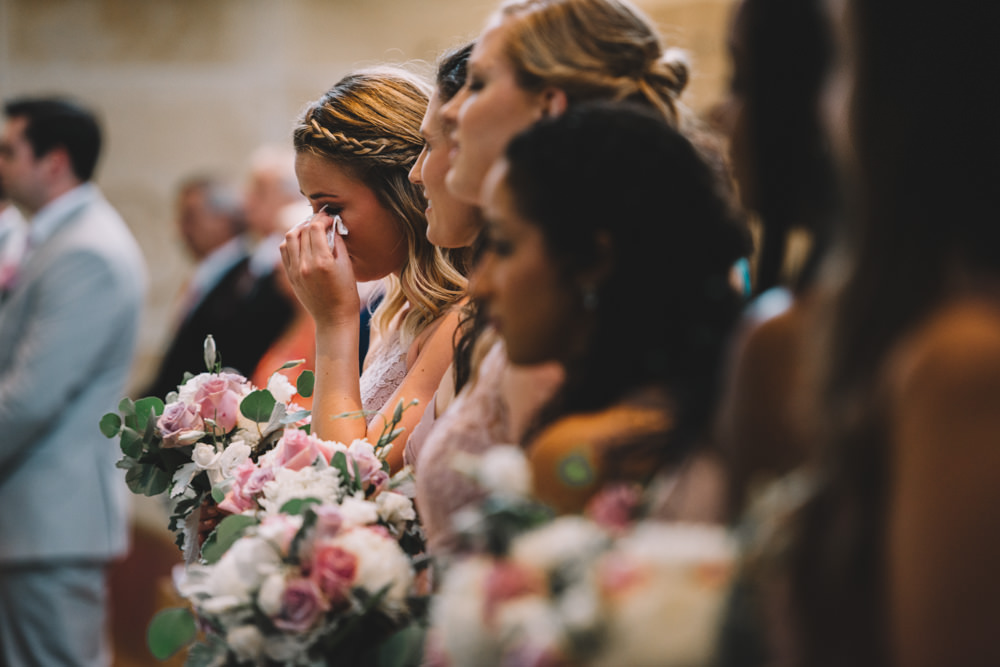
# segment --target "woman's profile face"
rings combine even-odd
[[[442,103],[439,95],[436,91],[431,98],[421,126],[421,133],[425,141],[423,149],[411,170],[409,176],[411,182],[422,187],[427,201],[426,217],[428,222],[427,237],[432,244],[445,248],[457,248],[471,246],[481,227],[476,207],[458,199],[447,190],[445,179],[450,167],[450,152],[454,144],[446,129],[444,119],[441,113]]]
[[[481,190],[486,173],[513,136],[542,117],[545,109],[543,93],[531,93],[519,87],[514,67],[504,52],[508,23],[501,20],[491,23],[477,41],[470,55],[467,82],[462,91],[443,108],[445,122],[453,123],[455,144],[452,150],[451,166],[447,176],[447,186],[455,196],[469,203],[481,205]]]
[[[343,238],[357,280],[363,282],[380,279],[400,272],[408,256],[408,245],[399,220],[379,202],[374,192],[342,166],[328,159],[304,150],[296,155],[295,170],[301,190],[316,213],[324,207],[330,216],[340,215],[348,234]]]
[[[559,263],[549,254],[542,232],[537,226],[522,218],[515,208],[506,180],[506,164],[502,159],[488,174],[483,188],[485,225],[488,241],[486,250],[470,282],[470,292],[482,305],[490,322],[504,339],[510,361],[516,364],[535,364],[547,361],[563,361],[582,344],[582,314],[581,297],[572,280],[559,270]]]

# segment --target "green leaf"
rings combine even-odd
[[[171,475],[155,465],[147,464],[139,464],[129,469],[126,475],[126,482],[130,490],[137,494],[152,496],[159,495],[168,489],[171,479]]]
[[[307,410],[302,410],[287,414],[282,418],[281,423],[284,425],[288,425],[303,420],[311,414],[311,411]]]
[[[331,466],[337,469],[341,478],[344,482],[349,484],[352,479],[351,475],[350,475],[346,456],[344,452],[338,450],[334,455],[331,461]]]
[[[426,630],[413,622],[379,643],[377,650],[377,667],[417,667],[423,660]]]
[[[225,496],[225,492],[218,486],[214,486],[211,491],[211,496],[214,502],[218,504],[224,500]]]
[[[157,397],[150,396],[139,400],[135,402],[136,426],[136,430],[142,432],[146,430],[148,421],[151,419],[155,422],[155,418],[163,413],[164,407],[163,401]]]
[[[99,425],[101,432],[108,438],[112,438],[118,435],[121,428],[122,422],[118,414],[114,413],[107,413],[100,420]]]
[[[296,382],[296,387],[298,394],[304,398],[310,397],[313,393],[315,381],[315,375],[313,371],[308,370],[304,370],[299,375]]]
[[[222,520],[203,545],[202,554],[203,559],[209,563],[216,563],[233,543],[240,538],[248,527],[257,523],[257,519],[251,516],[238,514],[228,516]]]
[[[147,642],[151,653],[159,660],[166,660],[191,643],[195,638],[197,630],[194,616],[187,608],[169,608],[161,611],[154,616],[147,630]]]
[[[403,401],[400,400],[395,409],[393,414],[392,421],[393,425],[397,424],[402,418],[404,407]]]
[[[280,509],[280,513],[291,515],[298,515],[303,513],[303,511],[311,505],[316,505],[321,504],[321,500],[317,498],[298,498],[287,501]]]
[[[259,423],[268,421],[274,408],[276,401],[272,394],[266,390],[256,390],[247,395],[243,400],[240,406],[241,413],[247,418]]]
[[[121,400],[118,406],[119,413],[126,418],[135,415],[135,403],[130,398],[126,397]]]
[[[296,367],[305,363],[306,359],[300,359],[296,360],[292,360],[285,363],[277,370],[279,371]]]
[[[120,446],[121,450],[125,455],[134,459],[138,459],[142,453],[143,447],[143,441],[142,437],[136,430],[129,426],[125,426],[121,431]]]

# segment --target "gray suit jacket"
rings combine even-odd
[[[117,213],[92,185],[84,186],[80,203],[59,217],[55,231],[24,260],[16,287],[0,302],[0,508],[0,565],[60,558],[106,560],[124,552],[127,545],[127,491],[122,472],[114,467],[119,454],[117,441],[104,438],[97,426],[102,415],[117,408],[130,371],[147,280],[143,259],[135,240]]]

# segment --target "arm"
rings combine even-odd
[[[111,349],[117,330],[130,325],[135,302],[121,298],[121,288],[106,261],[95,254],[79,252],[61,258],[46,271],[43,283],[31,286],[36,292],[30,319],[19,323],[21,333],[12,343],[11,365],[0,370],[0,463],[0,471],[16,464],[16,460],[59,415],[61,409],[93,379],[101,360],[110,354],[126,355],[130,360],[132,351]],[[95,415],[95,430],[100,415]],[[0,313],[1,318],[10,313]]]
[[[950,664],[971,666],[1000,664],[1000,644],[996,640],[1000,578],[995,574],[1000,557],[1000,481],[1000,323],[995,314],[953,312],[922,335],[900,358],[900,370],[893,385],[891,423],[893,437],[889,460],[892,483],[888,505],[888,604],[892,653],[901,667],[913,667]]]

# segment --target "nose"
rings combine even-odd
[[[493,295],[495,291],[494,272],[494,255],[487,250],[480,259],[478,263],[470,274],[468,287],[470,295],[476,300],[482,302],[487,302]]]
[[[411,183],[418,186],[423,184],[421,172],[422,170],[422,166],[426,158],[427,150],[426,142],[408,174],[408,178]]]

